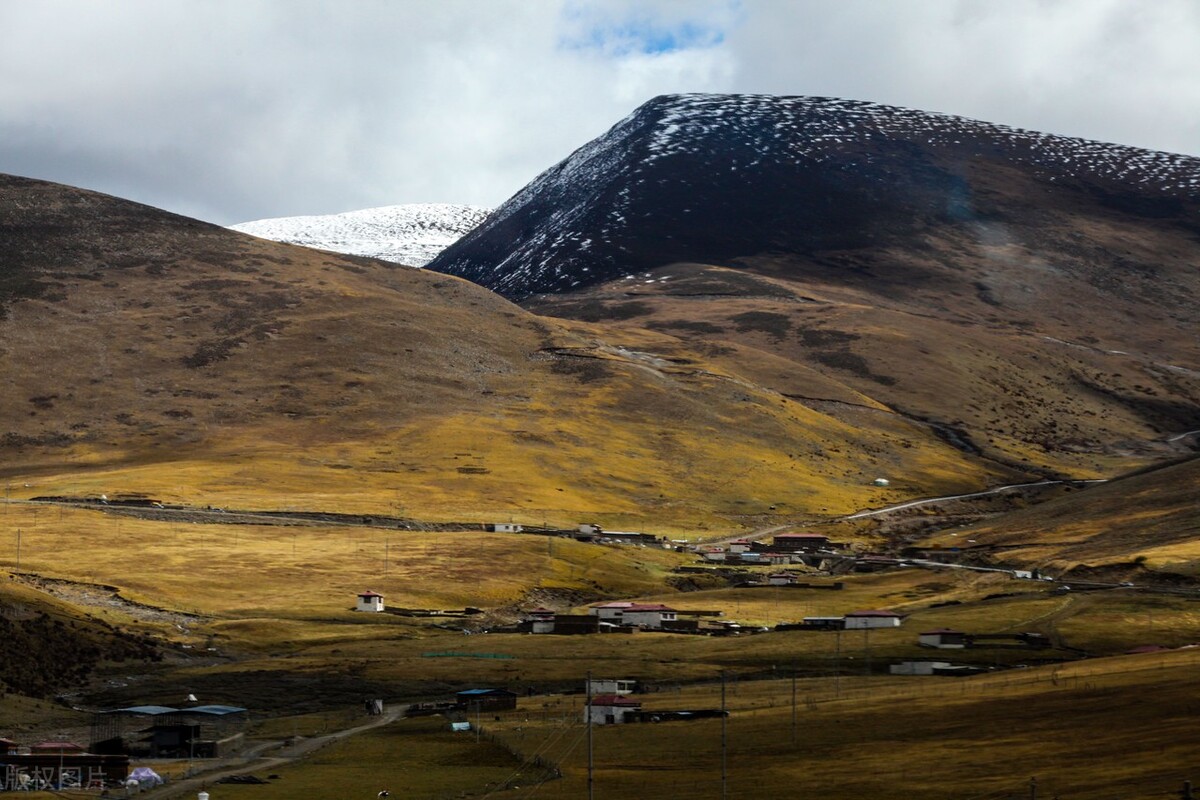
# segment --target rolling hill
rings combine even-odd
[[[7,379],[0,393],[1,480],[15,485],[14,497],[53,494],[138,494],[202,504],[402,513],[434,519],[475,520],[515,514],[529,521],[575,522],[584,514],[682,527],[739,525],[775,510],[789,516],[849,510],[909,491],[933,492],[980,485],[1015,472],[978,462],[903,419],[857,426],[789,400],[668,335],[539,318],[466,281],[377,260],[342,256],[258,239],[115,198],[29,179],[0,178],[0,286],[0,362]],[[908,476],[892,490],[868,485],[881,471]]]

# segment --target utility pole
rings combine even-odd
[[[721,800],[727,800],[728,796],[727,775],[727,721],[726,698],[726,676],[724,670],[721,674]]]
[[[791,742],[793,746],[796,744],[797,738],[797,666],[794,659],[792,666],[791,685]]]
[[[1192,788],[1192,784],[1191,781],[1184,781],[1181,796],[1182,800],[1195,800]]]
[[[864,628],[864,665],[865,675],[869,676],[871,673],[871,659],[869,641],[870,628]]]
[[[1037,796],[1037,781],[1036,777],[1031,777],[1029,784],[1029,800],[1036,800]]]
[[[840,699],[840,651],[841,629],[835,631],[835,663],[834,667],[835,675],[835,698]]]
[[[21,563],[22,531],[18,527],[16,534],[16,565],[19,570]]]
[[[587,794],[588,800],[593,800],[594,790],[594,765],[592,719],[592,686],[591,673],[589,670],[586,674],[586,690],[585,721],[587,745]]]

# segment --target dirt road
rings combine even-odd
[[[186,794],[194,794],[226,777],[266,771],[297,761],[317,750],[336,742],[394,722],[404,714],[409,705],[398,705],[385,708],[384,713],[363,724],[331,733],[302,739],[287,747],[280,742],[265,742],[256,746],[240,756],[214,763],[211,769],[143,792],[138,796],[150,800],[164,800]],[[277,754],[270,756],[261,755],[276,748]]]

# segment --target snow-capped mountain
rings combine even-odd
[[[413,266],[424,266],[444,249],[480,223],[490,213],[490,209],[475,206],[448,204],[406,204],[367,209],[337,214],[273,218],[241,223],[230,227],[234,230],[267,239],[354,255],[374,257]]]
[[[947,115],[842,99],[753,95],[669,95],[654,99],[535,179],[480,226],[437,257],[430,268],[466,277],[513,298],[582,288],[660,265],[684,261],[721,263],[766,252],[804,254],[870,246],[907,246],[930,229],[970,231],[1001,224],[1014,240],[1041,239],[1043,229],[1064,215],[1126,213],[1144,219],[1188,219],[1193,226],[1200,203],[1200,159],[1030,131]]]

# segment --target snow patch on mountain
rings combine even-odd
[[[367,209],[337,214],[273,218],[235,224],[230,229],[262,238],[353,255],[373,257],[417,267],[422,267],[488,216],[490,209],[474,206],[447,204],[406,204]]]

